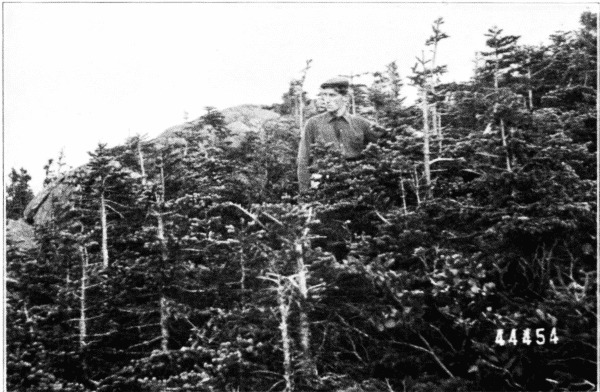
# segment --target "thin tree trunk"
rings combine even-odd
[[[293,392],[293,371],[291,359],[291,340],[289,334],[288,322],[289,312],[289,304],[286,299],[285,284],[281,279],[279,279],[277,292],[278,296],[278,300],[281,319],[280,325],[279,327],[281,332],[283,353],[284,376],[285,384],[286,384],[284,392]]]
[[[503,118],[500,121],[500,126],[502,143],[506,157],[506,165],[507,171],[511,172],[512,171],[510,163],[510,159],[508,150],[507,145],[507,140]],[[498,93],[499,87],[499,80],[498,76],[499,72],[499,56],[496,50],[495,57],[495,63],[494,82],[495,92]],[[494,103],[494,114],[497,114],[497,109],[498,103]]]
[[[161,348],[163,352],[168,352],[168,344],[170,336],[169,334],[168,323],[169,314],[165,295],[161,293],[160,302],[160,315],[161,337]],[[159,242],[161,250],[161,259],[164,265],[168,262],[168,258],[166,242],[164,232],[164,224],[162,215],[160,212],[156,214],[157,220],[157,238]]]
[[[142,185],[146,185],[146,177],[144,161],[143,155],[141,149],[141,140],[138,140],[137,147],[138,156],[139,160],[140,167],[142,179]]]
[[[240,281],[241,295],[244,300],[245,298],[245,289],[246,291],[245,284],[245,280],[246,276],[245,265],[244,253],[242,249],[241,249],[239,253],[240,255],[240,264],[241,274]]]
[[[27,303],[26,301],[23,305],[24,314],[26,318],[26,320],[29,325],[29,332],[32,336],[34,334],[34,330],[33,325],[34,321],[29,314],[28,310],[27,309]]]
[[[529,108],[530,111],[533,111],[533,95],[531,87],[531,78],[532,80],[531,72],[531,68],[528,68],[528,85],[529,83],[528,90]]]
[[[307,271],[304,258],[304,249],[307,244],[309,228],[308,227],[303,230],[302,238],[296,242],[295,247],[297,262],[297,267],[298,285],[300,293],[299,319],[300,335],[300,344],[302,352],[302,371],[304,376],[309,378],[316,375],[316,368],[311,353],[310,346],[310,327],[307,309],[308,294],[307,279]],[[312,208],[309,208],[306,226],[309,225],[312,218]]]
[[[436,135],[437,136],[439,135],[437,127],[438,123],[437,118],[437,106],[435,102],[431,104],[431,113],[432,135]],[[432,92],[433,90],[433,85],[432,87]]]
[[[407,214],[407,210],[406,197],[405,188],[403,182],[403,178],[401,175],[400,183],[402,200],[403,204],[403,210],[405,216]]]
[[[430,148],[429,143],[430,139],[429,130],[429,120],[428,111],[429,111],[427,99],[427,92],[425,88],[423,88],[422,93],[422,101],[423,121],[424,143],[423,149],[424,161],[424,169],[426,185],[426,194],[428,198],[432,198],[431,185],[430,162]]]
[[[503,145],[506,158],[506,167],[508,172],[512,172],[512,170],[510,162],[510,156],[507,145],[507,139],[504,124],[504,122],[501,118],[500,123],[501,135],[502,141],[502,145]]]
[[[420,193],[420,187],[417,170],[416,165],[414,168],[414,178],[415,192],[417,201],[417,205],[420,206],[420,196],[419,191]]]
[[[498,92],[499,86],[499,80],[498,76],[499,72],[499,56],[497,51],[496,49],[495,56],[495,63],[494,70],[495,68],[494,75],[494,83],[495,91]]]
[[[435,100],[435,89],[437,82],[434,77],[433,71],[435,73],[436,61],[437,53],[438,41],[435,41],[432,55],[431,72],[432,70],[431,76],[432,80],[431,81],[431,91],[434,96],[434,100]],[[433,130],[432,134],[440,136],[440,132],[438,128],[438,121],[437,116],[438,118],[437,107],[437,100],[432,103],[431,111],[432,113],[432,120]],[[441,152],[441,144],[440,146],[440,154]]]
[[[161,251],[161,259],[164,266],[168,261],[168,248],[167,248],[162,211],[162,208],[164,204],[165,194],[164,169],[162,163],[160,164],[161,184],[160,193],[157,201],[160,207],[160,211],[156,211],[157,223],[157,238],[159,242]],[[168,326],[168,322],[169,316],[167,300],[163,292],[161,293],[160,304],[160,315],[161,337],[161,348],[163,352],[168,352],[168,344],[170,336]]]
[[[443,135],[442,128],[441,124],[442,114],[441,112],[438,113],[436,108],[437,127],[438,137],[438,145],[440,157],[442,155],[443,141]]]
[[[302,354],[302,373],[306,376],[314,375],[315,370],[310,350],[310,328],[308,316],[306,308],[308,298],[308,294],[306,274],[306,269],[304,261],[302,241],[296,243],[298,282],[300,294],[299,319],[300,339],[300,343]]]
[[[79,331],[79,342],[80,348],[84,348],[87,344],[86,340],[87,338],[87,330],[86,307],[86,293],[88,274],[88,268],[89,262],[88,258],[87,251],[84,246],[80,250],[81,254],[81,258],[82,272],[80,290],[80,308]]]
[[[101,222],[102,238],[101,240],[103,267],[108,269],[109,263],[108,246],[107,241],[108,243],[107,236],[107,227],[106,208],[106,204],[104,195],[104,191],[100,195],[100,208]]]
[[[301,131],[303,128],[303,111],[304,107],[303,96],[303,87],[306,77],[309,68],[312,61],[313,60],[307,60],[306,63],[306,67],[303,69],[302,74],[299,85],[299,98],[298,96],[299,102],[299,127]]]
[[[160,299],[160,311],[161,319],[160,317],[161,335],[161,348],[164,353],[168,352],[168,345],[170,334],[169,336],[168,322],[169,314],[167,300],[163,294]]]
[[[302,98],[303,92],[301,87],[300,89],[299,104],[299,129],[302,130],[303,128],[303,111],[304,107],[303,102],[303,96]]]

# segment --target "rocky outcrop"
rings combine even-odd
[[[9,219],[6,226],[6,238],[7,242],[13,245],[22,250],[27,250],[35,248],[37,245],[35,239],[34,231],[34,227],[26,223],[23,219],[17,220],[11,220]]]
[[[277,113],[273,111],[264,109],[256,105],[242,105],[223,110],[220,114],[223,114],[226,126],[232,132],[231,145],[235,147],[239,145],[247,133],[252,132],[260,133],[262,128],[267,122],[279,119],[281,116]],[[196,132],[202,133],[209,141],[213,140],[210,127],[205,127],[198,130],[201,120],[199,118],[188,122],[176,125],[167,129],[156,138],[150,141],[157,144],[186,145],[185,139],[181,136],[192,129]]]
[[[52,183],[47,185],[41,192],[37,194],[27,206],[24,211],[24,218],[27,223],[32,224],[42,224],[52,219],[53,204],[55,200],[66,200],[69,196],[72,190],[70,186],[66,182],[68,174],[64,174]]]
[[[233,146],[237,146],[248,132],[260,133],[264,125],[270,121],[277,121],[281,116],[276,112],[264,109],[256,105],[241,105],[221,111],[225,119],[225,124],[232,132],[231,142]],[[63,201],[67,199],[72,190],[68,182],[69,175],[74,172],[72,170],[45,187],[27,206],[24,213],[25,220],[31,224],[42,224],[52,219],[53,201]],[[185,146],[186,142],[181,136],[180,132],[186,132],[193,128],[197,128],[194,132],[203,132],[211,141],[211,134],[208,128],[197,129],[201,119],[197,119],[171,127],[147,143],[177,145]],[[73,169],[80,170],[84,168]]]

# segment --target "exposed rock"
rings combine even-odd
[[[252,132],[260,133],[266,122],[278,120],[281,116],[276,112],[264,109],[257,105],[242,105],[221,111],[224,117],[226,126],[232,131],[232,146],[237,147],[247,133]],[[70,174],[79,169],[83,170],[84,166],[67,173],[47,186],[29,203],[24,212],[24,217],[28,223],[42,224],[52,219],[53,200],[62,201],[67,199],[72,190],[67,180]],[[190,131],[193,127],[197,129],[193,132],[203,132],[210,142],[211,138],[210,126],[197,130],[202,120],[199,118],[194,120],[171,127],[149,142],[155,144],[164,144],[186,146],[186,140],[178,134]],[[132,172],[131,176],[140,175]]]
[[[72,191],[71,186],[66,183],[66,181],[68,174],[66,174],[49,184],[39,193],[35,197],[27,206],[24,211],[24,217],[27,223],[33,224],[41,224],[47,222],[52,219],[53,204],[53,200],[66,200]]]
[[[223,114],[225,123],[229,130],[232,131],[231,144],[234,147],[238,146],[248,132],[255,132],[260,135],[263,125],[269,121],[278,119],[282,116],[273,111],[264,109],[257,105],[242,105],[222,110],[220,114]],[[201,121],[200,118],[170,127],[150,142],[159,144],[182,145],[186,144],[185,139],[180,135],[194,128],[198,128]],[[213,140],[210,127],[206,127],[200,130],[209,141]]]
[[[37,244],[35,240],[34,227],[26,223],[23,219],[17,220],[11,220],[9,219],[7,223],[6,230],[6,236],[7,242],[10,242],[20,249],[23,250],[27,250],[35,248]]]
[[[222,113],[224,115],[226,124],[230,124],[236,122],[240,122],[244,124],[254,131],[259,131],[260,129],[267,121],[276,119],[280,117],[280,115],[270,110],[263,109],[259,106],[255,105],[242,105],[223,110]]]

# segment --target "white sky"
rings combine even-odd
[[[291,79],[299,77],[307,59],[313,59],[304,87],[313,98],[321,82],[337,75],[381,70],[396,59],[404,82],[431,31],[431,24],[438,17],[444,17],[443,30],[451,37],[441,42],[437,63],[449,65],[446,81],[466,81],[471,77],[475,51],[486,49],[484,33],[495,24],[507,34],[521,35],[520,44],[547,43],[549,35],[559,30],[571,30],[579,28],[579,15],[586,10],[597,12],[597,4],[519,3],[474,4],[465,3],[377,4],[297,4],[99,3],[3,3],[4,61],[3,65],[4,165],[5,174],[12,168],[25,167],[32,176],[32,189],[39,192],[43,179],[43,165],[63,149],[70,166],[82,165],[99,142],[115,145],[138,133],[154,137],[169,127],[182,122],[184,110],[193,119],[203,114],[205,105],[222,109],[241,104],[270,104],[279,102]],[[407,87],[404,95],[412,95]]]

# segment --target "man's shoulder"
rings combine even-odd
[[[319,122],[323,122],[329,118],[330,116],[331,115],[327,112],[322,112],[324,113],[317,114],[311,117],[307,120],[307,125],[309,122],[313,122],[315,123]]]
[[[317,127],[325,123],[326,123],[328,114],[327,112],[319,114],[318,114],[311,117],[306,121],[305,126],[306,127],[310,128]]]
[[[354,122],[362,126],[365,126],[370,127],[372,124],[373,123],[369,120],[359,115],[353,114],[355,115],[350,115],[350,117],[352,120]]]

